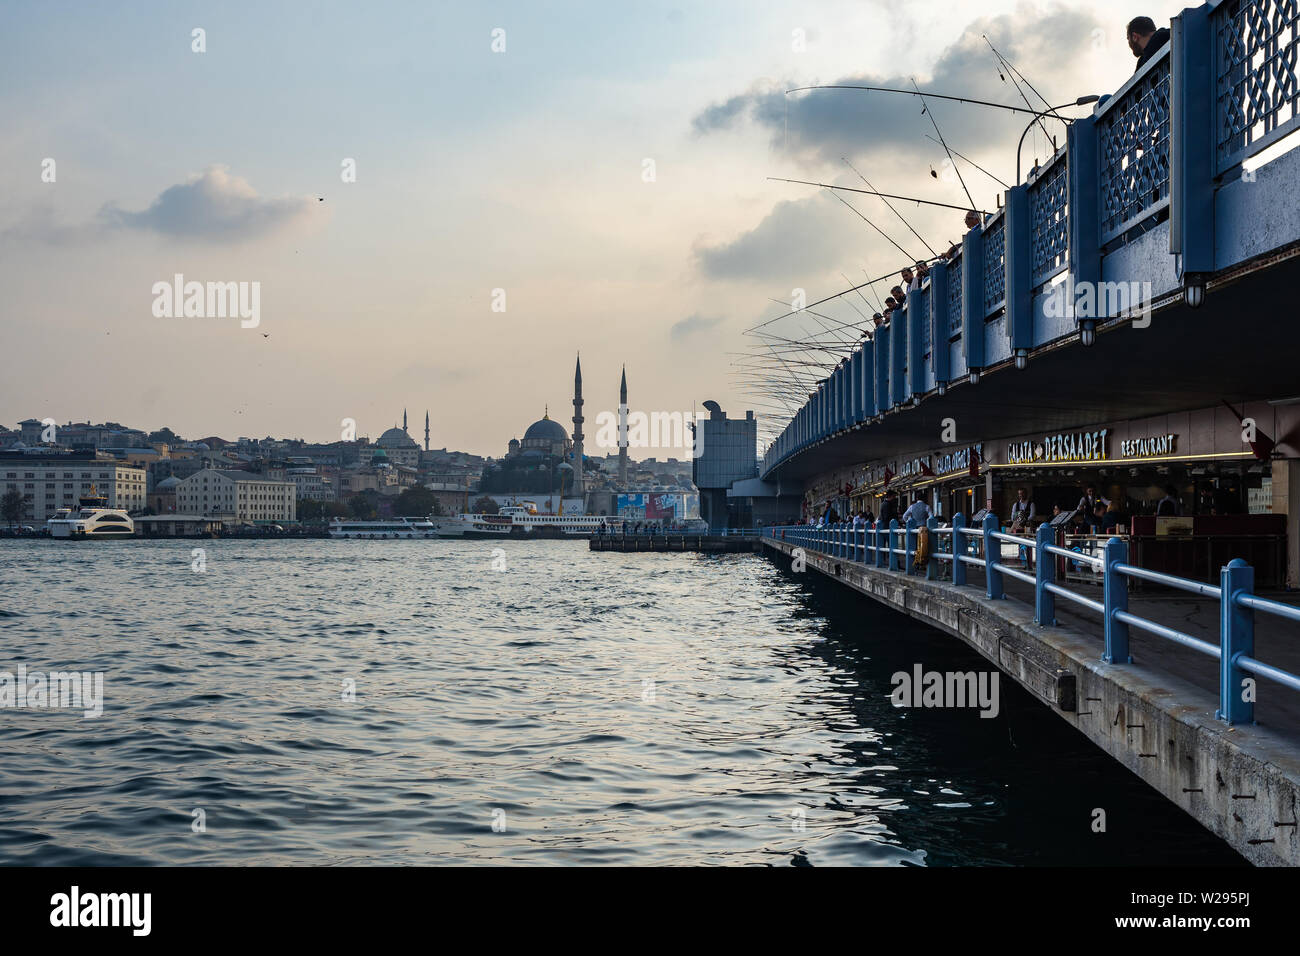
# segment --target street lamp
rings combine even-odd
[[[1016,184],[1020,184],[1021,154],[1025,137],[1035,124],[1039,124],[1043,118],[1053,117],[1068,125],[1074,121],[1055,114],[1057,110],[1074,106],[1088,105],[1100,101],[1100,95],[1087,95],[1078,97],[1074,102],[1050,108],[1037,114],[1032,122],[1026,127],[1019,140],[1017,151],[1017,161]]]

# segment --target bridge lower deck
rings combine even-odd
[[[967,587],[871,567],[807,550],[806,565],[870,597],[962,639],[1118,760],[1257,865],[1299,865],[1300,855],[1300,703],[1292,691],[1260,680],[1255,725],[1227,726],[1215,717],[1218,701],[1218,665],[1214,658],[1131,629],[1132,664],[1113,665],[1103,662],[1100,616],[1057,600],[1056,627],[1040,627],[1033,622],[1032,590],[1006,575],[1007,600],[987,599],[981,570],[970,566]],[[1130,597],[1130,610],[1208,641],[1218,642],[1217,604],[1139,591]],[[1272,618],[1257,629],[1256,648],[1262,658],[1291,670],[1300,665],[1300,627]],[[765,546],[788,557],[795,545],[764,538]],[[1087,584],[1071,587],[1088,596]]]

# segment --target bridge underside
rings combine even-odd
[[[1063,431],[1098,423],[1203,408],[1208,395],[1237,402],[1300,397],[1300,322],[1293,316],[1300,283],[1300,250],[1295,247],[1211,285],[1202,306],[1193,310],[1180,297],[1152,314],[1149,327],[1135,329],[1127,321],[1099,330],[1097,345],[1083,348],[1077,336],[1034,353],[1023,371],[1006,365],[984,370],[980,383],[954,382],[943,397],[931,392],[918,406],[887,414],[881,422],[836,436],[799,454],[776,468],[770,477],[797,481],[838,468],[938,444],[947,418],[956,421],[957,442],[994,439],[1028,433]]]

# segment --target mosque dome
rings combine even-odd
[[[172,476],[163,479],[156,484],[155,491],[174,490],[180,482],[176,477]]]
[[[417,443],[401,428],[394,426],[383,433],[375,443],[382,448],[418,448]]]
[[[560,423],[550,419],[548,415],[542,419],[530,425],[524,434],[524,441],[566,442],[568,437],[566,431]]]

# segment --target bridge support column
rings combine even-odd
[[[1254,723],[1254,692],[1246,693],[1247,674],[1238,666],[1238,655],[1252,656],[1254,652],[1254,611],[1241,606],[1236,601],[1237,595],[1254,593],[1254,570],[1241,559],[1233,559],[1221,572],[1220,671],[1220,707],[1216,714],[1217,718],[1229,724]]]
[[[967,582],[966,570],[967,566],[961,560],[961,556],[965,554],[965,547],[966,537],[963,532],[965,525],[964,514],[956,513],[952,522],[952,581],[954,586],[965,586]]]
[[[1043,522],[1036,531],[1037,546],[1035,554],[1036,562],[1036,605],[1035,622],[1041,626],[1052,626],[1056,624],[1054,613],[1054,595],[1046,589],[1046,585],[1054,583],[1056,563],[1053,556],[1045,549],[1054,544],[1054,533],[1048,522]]]

